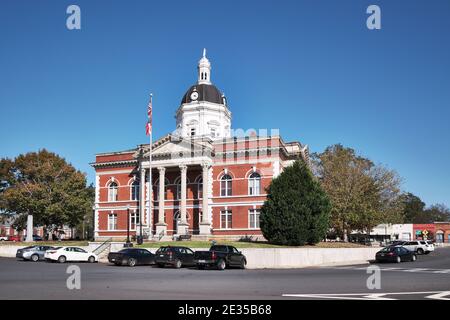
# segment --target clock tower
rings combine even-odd
[[[198,79],[197,83],[190,87],[184,95],[179,108],[176,113],[177,134],[183,137],[196,138],[210,137],[212,140],[230,137],[231,123],[231,113],[228,108],[226,99],[223,93],[215,86],[211,82],[211,66],[210,62],[206,56],[206,49],[203,49],[203,55],[198,64]]]

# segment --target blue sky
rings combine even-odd
[[[333,0],[299,1],[232,0],[188,1],[78,1],[38,1],[0,1],[0,157],[13,157],[24,152],[45,148],[60,154],[79,169],[87,173],[89,181],[93,182],[94,172],[90,165],[96,153],[128,149],[147,141],[145,134],[146,108],[149,91],[154,93],[154,138],[172,131],[175,125],[174,114],[184,93],[196,80],[196,65],[205,46],[212,65],[212,81],[227,95],[232,114],[234,128],[279,128],[285,141],[297,140],[309,145],[312,152],[320,152],[328,145],[342,143],[375,161],[398,171],[404,180],[403,189],[419,195],[426,203],[450,203],[450,125],[450,65],[449,20],[450,0],[422,1]],[[366,8],[371,4],[380,5],[382,17],[382,30],[371,31],[366,28]],[[81,7],[82,30],[69,31],[66,27],[66,7],[74,3]]]

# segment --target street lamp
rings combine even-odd
[[[127,240],[125,245],[123,246],[126,247],[130,247],[132,246],[130,240],[130,205],[128,204],[126,208],[127,208]]]

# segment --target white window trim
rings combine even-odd
[[[139,201],[140,195],[140,184],[138,180],[134,180],[129,186],[130,186],[130,198],[128,198],[132,201]],[[133,196],[133,192],[134,184],[137,183],[137,190],[138,188],[137,198],[135,199],[133,199],[132,194]]]
[[[108,216],[108,225],[107,227],[108,231],[117,231],[117,222],[118,218],[117,213],[109,213]],[[115,225],[115,228],[113,229],[111,229],[111,217],[113,217],[113,221],[115,221],[116,222],[112,225]]]
[[[118,200],[118,196],[119,184],[118,186],[117,182],[113,181],[108,186],[108,202],[115,202]],[[112,199],[111,194],[111,190],[116,190],[115,191],[115,199]],[[112,189],[111,186],[113,184],[117,185],[116,186],[115,189]]]
[[[248,228],[251,230],[260,230],[260,226],[259,228],[257,227],[251,226],[251,221],[250,216],[253,214],[255,217],[255,224],[256,222],[256,217],[257,215],[259,220],[260,216],[260,209],[249,209],[248,212]],[[258,212],[258,214],[255,213]]]
[[[232,210],[225,209],[225,210],[220,211],[220,229],[223,230],[231,230],[233,229],[232,222]],[[223,227],[222,222],[222,216],[226,216],[226,225],[227,226]],[[231,228],[229,227],[230,223],[231,221]]]
[[[251,178],[251,175],[249,176],[248,181],[248,195],[252,196],[256,196],[260,195],[261,191],[261,174],[260,176],[258,172],[258,177],[256,178]],[[258,182],[258,186],[257,190],[258,192],[252,194],[250,190],[252,186],[254,190],[257,189],[253,186],[255,186],[255,182]]]

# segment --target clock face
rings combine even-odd
[[[192,92],[190,97],[191,97],[192,100],[197,100],[198,98],[198,92],[194,91],[195,92]]]

